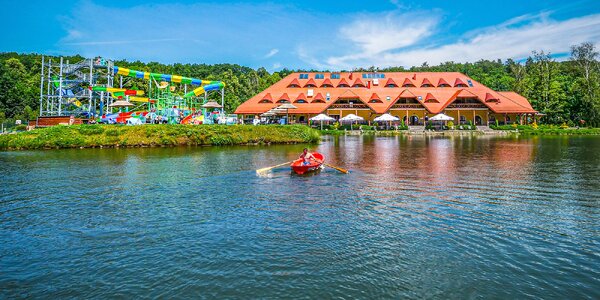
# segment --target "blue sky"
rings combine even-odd
[[[100,55],[108,58],[175,63],[235,63],[256,68],[262,66],[272,71],[283,68],[350,69],[357,67],[413,66],[427,62],[431,65],[446,61],[462,62],[501,58],[524,59],[534,50],[549,51],[559,57],[568,53],[570,45],[588,41],[600,46],[600,2],[588,0],[562,1],[511,1],[400,1],[229,1],[209,2],[187,1],[92,1],[30,1],[6,2],[0,14],[4,24],[4,36],[0,51],[35,52],[55,55],[80,54],[90,57]]]

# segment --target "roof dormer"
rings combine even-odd
[[[388,80],[387,80],[385,85],[383,86],[388,87],[398,87],[398,86],[392,78],[388,78]]]
[[[290,88],[299,88],[301,87],[299,82],[297,78],[294,78],[287,87]]]
[[[454,83],[454,87],[467,87],[467,84],[463,82],[460,78],[456,78],[455,82]]]
[[[311,102],[312,103],[325,103],[325,100],[321,93],[317,93],[317,94],[313,99]]]
[[[333,85],[329,78],[326,79],[322,82],[320,87],[323,88],[332,88],[333,86]]]
[[[499,97],[494,96],[490,93],[486,93],[485,100],[485,102],[496,102],[496,103],[500,102],[498,98]]]
[[[338,88],[343,87],[350,87],[346,80],[343,77],[339,82],[337,86]]]
[[[450,87],[450,84],[442,78],[440,78],[438,82],[437,87]]]
[[[439,102],[431,93],[427,93],[427,94],[424,100],[425,103],[430,103],[434,102],[435,103],[439,103]]]
[[[376,93],[373,93],[368,102],[371,103],[383,103],[380,98]]]
[[[403,81],[402,87],[415,87],[415,86],[412,81],[408,78],[405,78],[404,83]]]
[[[300,93],[296,98],[297,99],[293,102],[296,103],[307,103],[307,99],[304,93]]]
[[[365,87],[365,85],[360,78],[357,78],[354,82],[352,86],[353,87]]]
[[[313,88],[317,87],[317,85],[313,78],[309,79],[308,81],[304,86],[304,88]]]
[[[272,97],[270,93],[268,93],[258,102],[261,103],[273,103],[273,101]]]
[[[280,96],[277,102],[278,103],[290,103],[290,99],[287,93],[284,93],[284,94]]]
[[[426,78],[424,78],[420,86],[421,87],[433,87],[433,84]]]

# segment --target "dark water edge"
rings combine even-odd
[[[253,170],[293,159],[305,145],[107,149],[73,149],[38,151],[0,152],[0,274],[0,298],[30,297],[39,298],[115,298],[119,297],[208,298],[336,298],[600,298],[600,185],[600,137],[428,137],[326,136],[317,148],[331,163],[352,170],[348,176],[327,168],[317,176],[294,177],[287,168],[278,169],[264,177],[258,177]]]

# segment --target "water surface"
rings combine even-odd
[[[278,169],[264,177],[258,177],[253,170],[296,158],[304,145],[273,146],[130,149],[98,149],[14,152],[0,152],[0,298],[27,297],[45,298],[66,297],[88,298],[143,297],[182,298],[270,298],[274,297],[349,298],[460,298],[481,296],[487,298],[600,298],[600,137],[507,138],[489,137],[329,137],[317,148],[333,164],[352,170],[347,176],[327,168],[317,176],[294,177],[287,168]]]

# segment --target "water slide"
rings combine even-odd
[[[188,97],[199,96],[205,92],[219,90],[223,89],[226,85],[220,81],[214,81],[202,80],[194,78],[177,75],[164,74],[139,71],[129,69],[116,66],[115,65],[114,70],[115,74],[148,80],[152,79],[157,80],[168,82],[187,84],[195,85],[200,86],[192,91],[185,94],[184,97]]]

